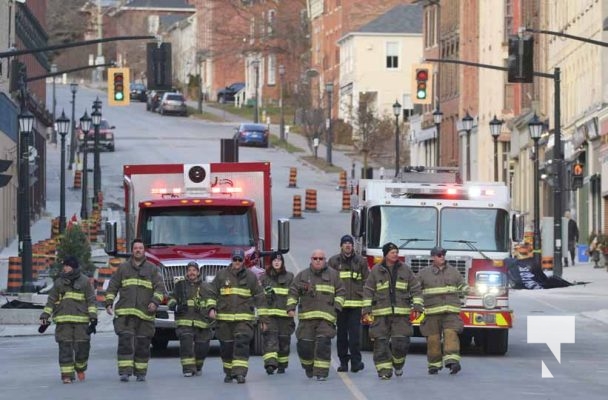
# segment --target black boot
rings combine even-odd
[[[337,372],[348,372],[348,361],[341,361],[340,366],[337,368]]]

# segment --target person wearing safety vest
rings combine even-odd
[[[250,342],[254,336],[255,309],[261,307],[264,300],[264,293],[255,274],[244,266],[245,252],[241,249],[233,249],[232,254],[232,260],[228,268],[220,270],[209,287],[209,298],[207,305],[209,317],[217,321],[215,333],[220,342],[220,351],[225,375],[224,382],[229,383],[235,380],[240,384],[245,383],[248,370],[248,363],[250,352]],[[260,328],[263,333],[266,329],[265,322],[260,321]]]
[[[200,376],[205,359],[209,351],[211,336],[211,331],[206,308],[206,299],[203,295],[209,292],[203,288],[205,284],[201,281],[199,264],[192,261],[187,264],[185,279],[177,281],[167,306],[175,313],[176,333],[180,342],[180,359],[184,377]]]
[[[95,304],[95,294],[87,276],[81,273],[78,261],[75,257],[69,256],[63,260],[63,267],[58,279],[55,280],[52,288],[49,292],[47,302],[40,316],[41,327],[39,331],[43,332],[49,324],[49,317],[56,323],[55,334],[55,339],[59,347],[59,363],[62,382],[67,385],[75,381],[75,372],[79,381],[84,381],[87,367],[90,349],[90,337],[89,324],[95,326],[97,322],[97,308]]]
[[[347,372],[349,360],[351,364],[351,372],[355,373],[364,369],[360,348],[361,313],[363,302],[363,286],[369,275],[369,270],[366,260],[354,252],[354,241],[351,235],[343,235],[340,241],[341,252],[333,256],[328,260],[328,266],[336,270],[345,286],[346,292],[344,306],[337,316],[337,349],[340,365],[336,371],[341,372]]]
[[[284,374],[288,365],[290,350],[291,337],[295,330],[294,318],[287,315],[287,301],[289,289],[294,279],[294,274],[286,270],[283,255],[279,252],[272,252],[271,260],[261,281],[262,286],[266,295],[266,303],[258,311],[259,316],[266,323],[267,328],[263,335],[263,342],[264,352],[263,357],[265,369],[268,375],[273,375],[275,371],[280,374]]]
[[[461,369],[460,344],[458,334],[463,331],[464,324],[460,317],[461,297],[467,293],[468,287],[459,271],[445,261],[446,250],[440,247],[434,247],[431,251],[432,264],[420,271],[419,278],[422,288],[425,315],[420,326],[421,334],[427,338],[427,359],[428,373],[435,376],[443,366],[449,369],[451,374],[457,374]]]
[[[410,321],[410,313],[416,318],[422,313],[422,301],[420,284],[408,265],[399,260],[399,249],[394,243],[388,242],[382,248],[384,257],[382,262],[374,266],[364,286],[364,296],[362,314],[363,320],[370,323],[369,335],[373,342],[373,358],[379,378],[386,380],[392,379],[393,371],[396,376],[402,376],[413,330]]]
[[[145,382],[150,356],[150,345],[155,332],[154,320],[156,311],[165,296],[165,287],[158,267],[146,260],[144,242],[140,239],[134,239],[131,246],[132,256],[125,262],[120,265],[110,280],[105,299],[106,310],[109,315],[116,315],[113,321],[115,333],[118,337],[118,346],[117,350],[118,370],[121,382],[128,382],[131,375],[135,375],[138,382]],[[118,295],[118,301],[114,306],[114,301]]]
[[[310,267],[299,272],[296,276],[290,288],[287,305],[289,317],[295,317],[296,306],[298,310],[298,326],[296,332],[298,356],[308,378],[315,376],[318,381],[325,381],[328,377],[331,359],[331,339],[336,335],[336,318],[337,312],[341,311],[344,303],[345,289],[337,271],[327,266],[325,252],[318,249],[312,252]]]

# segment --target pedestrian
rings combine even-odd
[[[286,270],[283,254],[279,252],[272,252],[271,260],[262,279],[262,284],[266,297],[266,304],[259,309],[259,316],[264,320],[267,328],[263,334],[264,352],[263,357],[265,369],[268,375],[272,375],[276,370],[278,374],[283,374],[288,366],[290,350],[291,337],[295,330],[294,318],[287,315],[287,301],[289,290],[294,278],[293,273]]]
[[[408,265],[399,260],[399,249],[394,243],[388,242],[382,248],[384,258],[382,262],[374,266],[364,286],[364,296],[362,314],[363,320],[371,323],[368,334],[373,341],[373,359],[379,377],[384,380],[392,379],[393,369],[396,376],[402,376],[405,363],[413,330],[410,320],[410,313],[417,319],[422,311],[422,302],[420,284]]]
[[[428,373],[435,376],[443,366],[449,369],[451,374],[457,374],[461,369],[460,344],[458,334],[462,332],[464,325],[460,317],[461,298],[468,292],[468,288],[462,276],[458,270],[446,262],[446,250],[440,247],[434,247],[431,251],[432,264],[420,271],[419,276],[424,302],[424,310],[425,316],[420,326],[421,334],[427,338],[427,359]]]
[[[602,268],[601,263],[601,253],[602,255],[601,243],[604,236],[601,234],[601,230],[597,233],[593,229],[589,236],[588,250],[591,260],[594,264],[594,268]]]
[[[219,270],[209,288],[208,313],[210,318],[217,321],[215,333],[220,342],[220,351],[225,375],[224,382],[229,383],[235,380],[240,384],[245,383],[248,370],[248,362],[250,354],[250,342],[254,336],[255,309],[261,307],[264,300],[264,293],[255,274],[244,266],[245,252],[241,249],[233,249],[232,254],[232,260],[228,268]],[[264,322],[259,322],[259,328],[263,333],[266,329]]]
[[[312,252],[309,268],[300,271],[296,276],[290,288],[287,306],[289,316],[294,318],[296,306],[298,310],[298,324],[296,332],[298,356],[308,378],[315,376],[318,381],[325,381],[328,377],[331,359],[331,340],[336,334],[336,320],[337,312],[341,311],[344,303],[345,288],[336,270],[327,267],[325,251],[317,249]]]
[[[175,313],[176,333],[180,342],[180,359],[182,367],[182,372],[184,377],[200,376],[205,359],[209,351],[211,336],[211,332],[206,305],[205,295],[210,292],[204,288],[205,283],[201,281],[199,265],[193,261],[187,264],[185,279],[176,282],[173,292],[169,299],[168,306]]]
[[[110,280],[105,299],[106,310],[109,315],[116,315],[113,321],[115,333],[118,337],[117,359],[118,363],[118,371],[121,382],[128,382],[131,375],[135,375],[138,382],[145,382],[150,354],[150,345],[155,332],[154,320],[156,311],[165,295],[164,284],[158,268],[153,264],[146,260],[144,242],[140,239],[134,239],[131,245],[132,255],[128,260],[120,264]],[[114,301],[118,295],[118,300],[114,306]]]
[[[49,292],[47,302],[40,316],[41,330],[50,323],[50,317],[56,324],[55,339],[59,347],[59,363],[61,374],[61,379],[64,384],[71,384],[75,379],[75,373],[79,381],[84,381],[87,368],[90,349],[90,333],[89,326],[95,327],[97,323],[97,308],[95,304],[95,296],[93,288],[87,276],[81,273],[78,261],[74,256],[68,256],[63,261],[63,266],[58,278],[54,282],[53,286]]]
[[[568,251],[570,255],[572,266],[575,266],[575,256],[576,244],[579,239],[579,232],[577,224],[575,220],[571,218],[571,214],[570,211],[565,211],[564,216],[567,221],[568,243]],[[568,253],[566,253],[564,257],[564,267],[568,267]]]
[[[351,364],[351,372],[355,373],[364,369],[360,348],[361,313],[363,305],[363,288],[369,274],[369,270],[366,259],[354,253],[354,241],[351,235],[344,235],[340,240],[340,253],[333,256],[328,260],[328,266],[337,270],[346,290],[345,301],[342,309],[337,315],[337,349],[340,365],[336,371],[341,372],[347,372],[349,360]]]

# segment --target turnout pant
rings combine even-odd
[[[361,315],[361,308],[357,307],[351,308],[345,308],[337,314],[337,351],[341,364],[346,364],[350,360],[353,365],[358,365],[361,361],[360,343]]]
[[[114,328],[115,332],[118,336],[118,345],[117,354],[119,375],[128,375],[145,376],[147,372],[150,355],[150,348],[151,340],[155,332],[154,321],[147,321],[134,316],[120,316],[114,319]]]
[[[217,321],[216,336],[220,342],[220,353],[223,364],[223,369],[226,375],[233,376],[246,376],[248,371],[248,363],[250,352],[250,344],[254,331],[253,323],[250,321],[236,321],[232,322],[224,321]]]
[[[59,350],[58,358],[60,369],[62,379],[67,378],[74,379],[75,372],[86,371],[90,349],[90,335],[87,334],[87,324],[79,323],[61,323],[56,325],[55,335],[55,339],[58,344]]]
[[[373,322],[369,329],[369,333],[370,337],[373,341],[373,357],[375,366],[379,376],[392,374],[393,369],[398,370],[403,369],[408,351],[411,337],[413,333],[413,329],[409,321],[409,316],[399,315],[393,315],[389,316],[381,316],[375,317]]]
[[[263,334],[263,339],[264,349],[263,358],[265,367],[269,366],[287,368],[289,359],[291,336],[295,330],[295,323],[293,318],[285,317],[269,317],[267,330]]]
[[[422,322],[420,328],[422,335],[427,337],[427,364],[429,368],[436,368],[441,369],[444,365],[447,366],[454,363],[459,363],[461,359],[460,354],[460,345],[458,333],[462,332],[463,328],[463,323],[458,314],[452,313],[447,314],[427,315]],[[443,350],[442,347],[442,336],[443,338]]]
[[[201,371],[210,347],[211,333],[210,329],[206,328],[205,329],[191,326],[179,326],[175,329],[180,342],[180,359],[183,373]]]
[[[297,351],[302,367],[306,370],[308,375],[328,377],[331,358],[331,339],[335,336],[336,332],[334,324],[326,320],[320,319],[311,319],[309,320],[300,320],[296,331],[297,345]]]

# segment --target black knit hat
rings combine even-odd
[[[283,260],[283,255],[282,253],[278,251],[274,251],[271,255],[270,260],[271,262],[276,259]]]
[[[67,265],[73,268],[74,269],[78,269],[79,267],[79,263],[76,257],[72,256],[67,256],[63,261],[63,265]]]
[[[385,256],[392,250],[399,250],[397,246],[393,243],[392,242],[388,242],[382,247],[383,255],[383,256],[387,257]]]
[[[355,244],[354,243],[353,237],[347,234],[343,236],[342,236],[340,240],[340,246],[341,246],[345,243]]]

